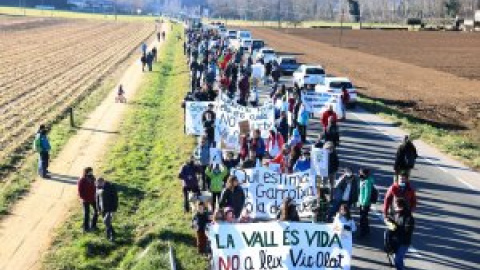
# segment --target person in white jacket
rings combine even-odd
[[[352,217],[351,216],[350,210],[347,204],[342,204],[339,211],[335,217],[333,222],[336,229],[337,230],[341,231],[342,234],[348,232],[352,232],[352,233],[356,231],[356,226],[354,221]]]

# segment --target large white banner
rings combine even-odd
[[[289,222],[269,222],[267,223],[258,223],[236,224],[223,223],[212,225],[209,230],[209,237],[212,249],[212,270],[251,270],[266,269],[289,270],[337,269],[349,270],[351,265],[352,243],[352,233],[344,231],[332,224],[324,224]]]
[[[307,92],[303,92],[305,93],[302,93],[302,101],[308,111],[314,113],[318,113],[325,109],[326,105],[330,103],[335,103],[335,96],[328,93]]]
[[[214,102],[199,102],[194,101],[190,102],[185,102],[185,116],[186,134],[191,135],[204,135],[204,130],[202,120],[202,115],[207,109],[209,104],[213,104],[215,107],[216,103]]]
[[[225,98],[221,98],[219,101],[219,105],[216,111],[215,140],[220,147],[228,149],[238,150],[239,146],[239,141],[240,131],[239,122],[248,121],[251,130],[259,129],[261,132],[264,138],[268,137],[268,132],[274,125],[274,109],[272,104],[268,103],[260,107],[255,108],[242,106]]]
[[[270,219],[275,219],[280,209],[282,203],[285,198],[289,197],[293,199],[297,207],[300,217],[312,216],[312,202],[316,195],[315,177],[310,177],[310,171],[291,174],[282,174],[263,167],[257,167],[252,169],[232,169],[231,174],[236,176],[244,190],[246,199],[244,207],[250,211],[253,218]]]

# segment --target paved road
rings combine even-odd
[[[423,158],[418,158],[416,167],[412,172],[411,181],[416,189],[418,198],[418,208],[414,215],[416,219],[416,228],[414,232],[412,247],[409,252],[406,264],[408,269],[480,269],[480,192],[466,186],[451,175],[443,171]],[[391,126],[388,122],[380,120],[375,123],[368,123],[363,121],[369,114],[360,108],[348,113],[347,120],[340,124],[341,136],[341,143],[339,149],[340,167],[353,167],[356,172],[360,166],[365,166],[371,169],[382,197],[393,178],[392,172],[395,153],[402,137],[380,133],[375,127],[382,126]],[[372,211],[370,217],[372,229],[370,237],[360,240],[354,239],[353,262],[353,269],[390,269],[387,258],[383,250],[383,236],[384,226],[381,215],[382,203],[377,203],[377,211]],[[312,141],[317,138],[321,129],[319,118],[315,117],[311,122],[308,128],[308,140]],[[266,98],[267,90],[262,88],[261,94],[262,100]],[[435,157],[429,156],[429,159],[435,161]],[[284,78],[283,82],[288,83],[288,78]],[[423,155],[420,148],[418,154]]]

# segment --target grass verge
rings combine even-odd
[[[177,177],[179,168],[183,162],[191,153],[194,146],[194,139],[183,134],[183,115],[180,104],[188,88],[188,68],[185,63],[181,43],[175,39],[175,35],[182,29],[177,25],[160,52],[160,62],[154,66],[154,72],[146,75],[135,100],[131,104],[121,130],[105,160],[100,166],[104,177],[117,184],[119,192],[120,208],[114,219],[114,223],[117,233],[117,243],[111,243],[107,241],[103,231],[95,233],[83,234],[81,228],[82,215],[80,205],[75,209],[74,213],[59,231],[50,250],[44,258],[43,269],[169,269],[169,262],[167,254],[168,241],[175,247],[178,269],[206,269],[206,260],[197,255],[194,244],[194,235],[190,225],[191,216],[183,214],[181,184]]]
[[[475,169],[480,169],[480,144],[473,138],[468,135],[458,133],[458,132],[443,129],[431,125],[422,120],[406,114],[388,106],[379,101],[362,96],[359,100],[359,105],[369,111],[392,121],[400,127],[410,132],[412,138],[420,139],[433,145],[448,154],[461,161],[467,165]]]

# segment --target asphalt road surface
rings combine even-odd
[[[480,269],[480,192],[461,183],[455,177],[429,162],[423,158],[419,158],[411,175],[411,181],[417,192],[418,204],[417,209],[414,214],[416,224],[413,236],[413,242],[406,259],[406,269],[432,269],[436,270],[449,269]],[[375,178],[375,182],[380,192],[379,201],[369,215],[371,231],[369,236],[361,240],[354,237],[353,262],[353,269],[392,269],[389,265],[387,257],[383,250],[383,233],[385,229],[382,214],[383,196],[393,180],[393,166],[396,149],[403,138],[399,136],[395,137],[378,131],[374,126],[387,126],[393,124],[387,122],[369,123],[362,120],[368,113],[359,108],[347,113],[347,120],[340,123],[341,142],[338,149],[340,161],[340,167],[352,167],[356,173],[360,167],[370,168]],[[307,138],[311,143],[318,138],[321,128],[319,117],[315,116],[310,122],[307,133]],[[265,87],[261,87],[260,94],[261,100],[266,100],[269,90]],[[281,83],[290,84],[289,78],[283,77]],[[358,224],[358,215],[354,216]],[[432,161],[435,157],[427,156]],[[418,154],[422,156],[421,149]]]

